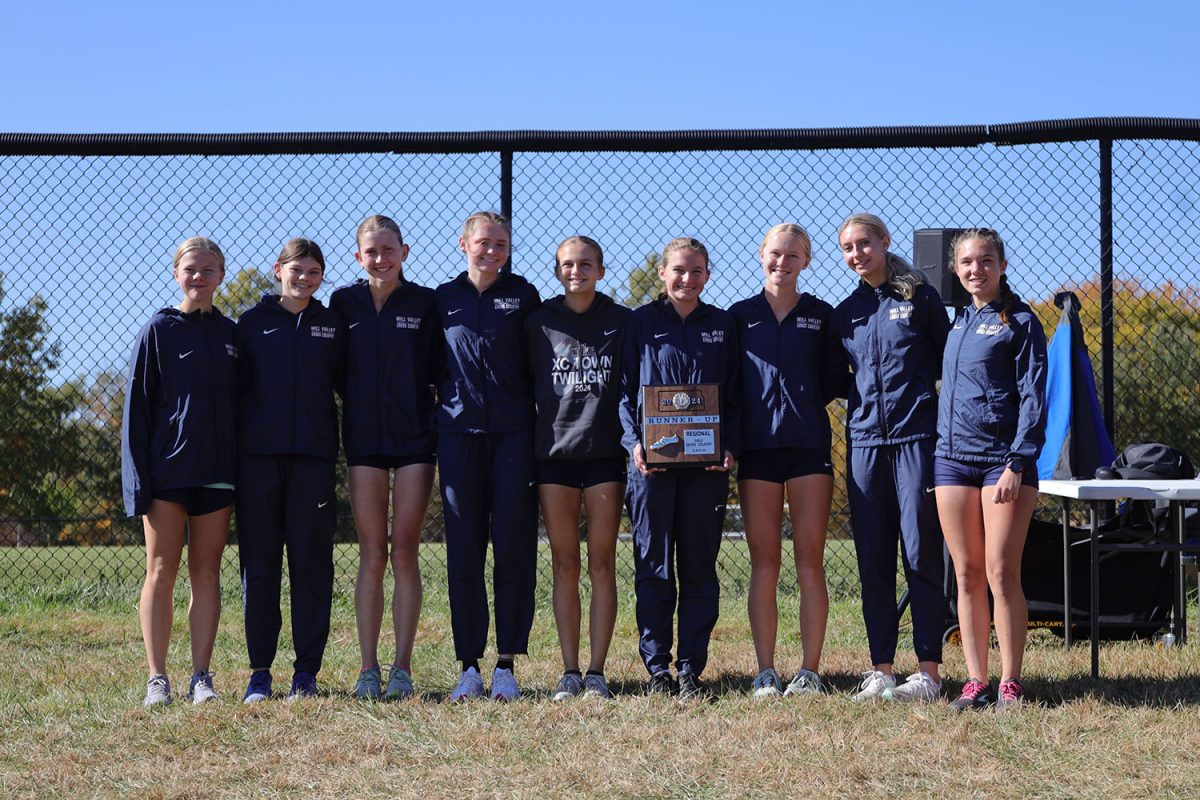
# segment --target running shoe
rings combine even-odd
[[[578,696],[584,691],[584,684],[582,678],[578,673],[566,672],[561,677],[556,686],[552,695],[552,700],[561,702]]]
[[[1002,712],[1008,710],[1019,708],[1024,702],[1024,689],[1018,681],[1014,680],[1003,681],[999,684],[995,706],[997,712]]]
[[[410,671],[394,665],[390,668],[389,677],[384,697],[387,701],[404,700],[414,697],[415,691],[412,677]]]
[[[491,699],[500,702],[509,702],[518,700],[520,696],[520,690],[512,669],[496,667],[493,672],[492,683]]]
[[[193,674],[190,683],[188,695],[194,705],[199,705],[219,699],[213,687],[213,677],[211,672],[205,671],[200,671]]]
[[[963,687],[960,696],[950,704],[952,708],[960,711],[972,709],[980,709],[995,702],[995,697],[989,685],[971,677]]]
[[[307,698],[314,698],[318,696],[318,690],[315,675],[304,672],[296,672],[293,677],[290,690],[287,699],[288,702],[293,702],[300,699]]]
[[[583,680],[583,697],[588,698],[596,698],[608,700],[614,699],[603,674],[586,674]]]
[[[828,693],[819,674],[814,671],[801,668],[789,683],[784,692],[785,696],[822,695]]]
[[[243,703],[250,704],[268,700],[272,694],[272,677],[269,670],[263,669],[252,671],[243,699]]]
[[[896,681],[893,675],[874,670],[869,670],[862,673],[862,680],[859,685],[857,693],[852,698],[856,702],[871,701],[880,699],[885,691],[896,687]]]
[[[942,684],[923,671],[919,671],[910,675],[904,683],[889,689],[885,689],[882,694],[882,699],[904,702],[931,702],[940,698],[942,691]]]
[[[701,701],[704,697],[704,687],[694,673],[689,670],[685,670],[678,674],[678,684],[679,688],[678,693],[679,699],[684,702],[696,702]]]
[[[485,693],[482,678],[476,667],[471,667],[461,673],[458,683],[449,698],[450,702],[459,702],[484,697]]]
[[[782,680],[775,670],[771,668],[760,671],[754,680],[752,687],[752,696],[756,699],[760,699],[779,696],[782,694]]]
[[[170,705],[172,701],[169,678],[165,675],[158,674],[150,676],[147,681],[143,706],[147,708]]]
[[[354,694],[356,698],[375,701],[381,699],[382,693],[382,678],[379,666],[374,666],[361,669],[357,679]]]
[[[652,695],[673,696],[679,693],[679,685],[668,670],[664,670],[654,673],[650,678],[647,687],[647,694]]]

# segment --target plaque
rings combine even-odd
[[[643,449],[647,465],[653,467],[696,467],[722,464],[724,460],[719,404],[720,388],[718,384],[692,384],[694,385],[643,386],[642,411]]]

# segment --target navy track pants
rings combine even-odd
[[[251,669],[270,669],[276,655],[282,622],[280,604],[283,555],[286,546],[291,594],[291,626],[296,655],[294,671],[317,674],[321,668],[329,632],[334,573],[333,542],[336,524],[335,465],[331,460],[285,456],[240,456],[235,500],[247,647]]]
[[[937,515],[932,473],[934,439],[929,438],[901,444],[849,448],[847,489],[862,592],[862,606],[872,664],[893,664],[897,645],[899,619],[897,612],[896,581],[897,544],[900,543],[913,627],[913,642],[918,661],[942,661],[942,640],[948,608],[943,586],[945,571],[944,542]]]
[[[444,513],[451,623],[457,660],[477,660],[483,656],[490,625],[484,573],[489,537],[493,546],[493,580],[497,653],[526,654],[533,619],[537,545],[537,499],[535,487],[532,431],[474,434],[439,433],[438,466]]]
[[[634,533],[636,617],[640,633],[640,654],[650,675],[670,668],[675,611],[678,603],[678,650],[677,669],[699,676],[706,666],[710,636],[718,618],[720,588],[716,568],[728,496],[728,474],[695,469],[680,469],[643,476],[631,465],[625,494]]]

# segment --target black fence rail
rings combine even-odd
[[[48,583],[83,570],[96,579],[138,580],[143,554],[140,521],[125,519],[120,506],[119,436],[125,370],[134,335],[153,310],[176,302],[169,264],[175,245],[188,235],[205,234],[222,244],[230,267],[218,303],[235,316],[271,287],[270,267],[284,241],[299,234],[316,239],[325,250],[329,268],[319,298],[357,277],[353,231],[364,215],[383,212],[399,221],[412,248],[405,275],[434,286],[464,269],[457,239],[463,218],[480,207],[501,210],[514,220],[513,267],[548,297],[559,289],[552,273],[554,248],[565,236],[584,232],[603,243],[608,270],[604,290],[631,306],[646,301],[649,289],[638,277],[672,236],[692,234],[708,243],[714,268],[705,299],[724,306],[760,290],[758,247],[765,229],[780,221],[798,221],[813,235],[813,265],[801,276],[801,288],[836,304],[856,283],[837,251],[836,226],[849,212],[874,211],[889,223],[894,250],[908,257],[916,228],[988,225],[1007,239],[1010,282],[1052,328],[1058,316],[1051,299],[1064,286],[1078,292],[1107,422],[1117,444],[1162,439],[1200,456],[1200,260],[1193,235],[1200,227],[1200,120],[1116,118],[944,127],[712,131],[511,131],[507,132],[98,135],[0,134],[0,547],[51,547],[37,559],[0,558],[0,581],[11,583],[13,569]],[[733,483],[722,566],[725,583],[742,586],[749,571]],[[848,536],[840,430],[844,409],[833,405],[837,476],[831,539]],[[830,573],[853,592],[853,548],[830,547]],[[437,492],[424,531],[429,542],[442,538]],[[340,542],[355,539],[342,479]],[[338,558],[353,561],[354,547],[342,547]]]

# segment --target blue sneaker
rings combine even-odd
[[[354,693],[356,698],[370,700],[380,700],[383,692],[381,671],[378,666],[362,668],[359,674]]]
[[[265,669],[252,671],[243,699],[244,705],[269,700],[272,694],[272,677],[270,671]]]
[[[308,698],[313,698],[318,696],[318,690],[315,675],[305,672],[296,672],[293,677],[289,694],[287,698],[287,702],[293,702],[299,699]]]

